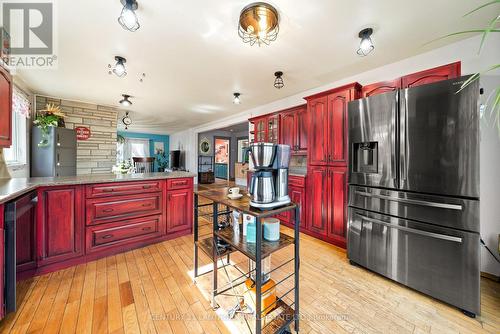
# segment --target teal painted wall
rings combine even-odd
[[[154,134],[140,133],[124,131],[117,131],[117,134],[122,136],[126,138],[132,138],[149,139],[149,150],[150,156],[158,157],[157,156],[154,151],[154,142],[163,142],[167,158],[169,160],[169,135],[160,135]],[[155,169],[157,168],[156,161],[155,163]]]

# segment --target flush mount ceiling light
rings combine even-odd
[[[116,63],[113,68],[113,69],[108,72],[110,74],[114,74],[119,77],[123,77],[127,75],[126,69],[125,67],[126,59],[120,56],[115,56],[115,59]],[[112,67],[109,63],[107,68],[111,68]]]
[[[269,45],[271,42],[276,40],[279,30],[279,17],[278,12],[272,5],[262,2],[256,2],[244,7],[240,14],[238,30],[238,33],[243,42],[253,45],[256,43],[260,46],[262,44]]]
[[[122,93],[122,97],[123,97],[119,102],[121,105],[127,107],[132,105],[132,102],[129,100],[130,96],[131,95],[123,94]]]
[[[241,102],[240,95],[242,94],[238,93],[233,93],[233,103],[237,105],[239,105]]]
[[[357,54],[360,56],[365,56],[369,54],[374,48],[374,46],[370,36],[374,33],[372,28],[367,28],[360,31],[358,36],[361,39],[359,49],[358,47]]]
[[[136,0],[120,0],[123,7],[120,15],[118,19],[119,24],[125,29],[129,31],[134,32],[140,28],[140,25],[135,11],[138,9],[138,4]]]
[[[282,71],[278,71],[274,73],[275,77],[274,86],[275,88],[280,89],[284,87],[284,82],[282,76],[283,76],[283,72]]]

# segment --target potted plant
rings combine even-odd
[[[60,107],[53,104],[47,104],[45,109],[38,112],[33,124],[41,129],[42,135],[42,140],[38,144],[39,147],[43,147],[49,145],[48,139],[51,127],[64,127],[64,115],[60,109]]]
[[[166,151],[160,150],[157,151],[157,156],[158,172],[164,172],[168,167],[168,159],[165,152]]]

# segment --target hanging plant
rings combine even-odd
[[[49,145],[48,139],[51,127],[57,127],[59,126],[64,127],[64,115],[60,109],[60,107],[53,104],[47,104],[45,109],[40,111],[33,123],[36,126],[41,129],[42,135],[42,140],[38,144],[39,147],[45,147]]]

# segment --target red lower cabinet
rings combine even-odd
[[[37,244],[39,264],[43,265],[70,259],[83,255],[84,204],[83,193],[81,186],[53,187],[40,189],[38,193],[39,202],[38,209],[37,237],[38,236]]]
[[[0,307],[0,319],[3,319],[5,315],[5,310],[3,302],[4,300],[4,276],[5,272],[4,253],[5,246],[4,241],[4,205],[0,203],[0,302],[1,300]]]
[[[306,229],[313,235],[341,247],[345,248],[346,244],[346,216],[347,194],[347,167],[342,167],[311,166],[308,172],[307,191],[307,224]]]
[[[191,230],[193,225],[193,191],[192,187],[187,189],[175,190],[167,190],[167,205],[166,224],[167,234],[168,234],[185,230]]]
[[[305,188],[297,187],[291,187],[293,186],[289,187],[289,195],[291,199],[292,202],[299,206],[300,218],[300,223],[299,227],[302,229],[306,228],[306,206],[305,208],[306,199]],[[290,219],[290,224],[293,228],[294,227],[295,221],[294,219]],[[294,215],[290,213],[289,213],[292,218]]]
[[[16,201],[16,271],[20,272],[36,268],[36,205],[31,194],[29,194]]]

